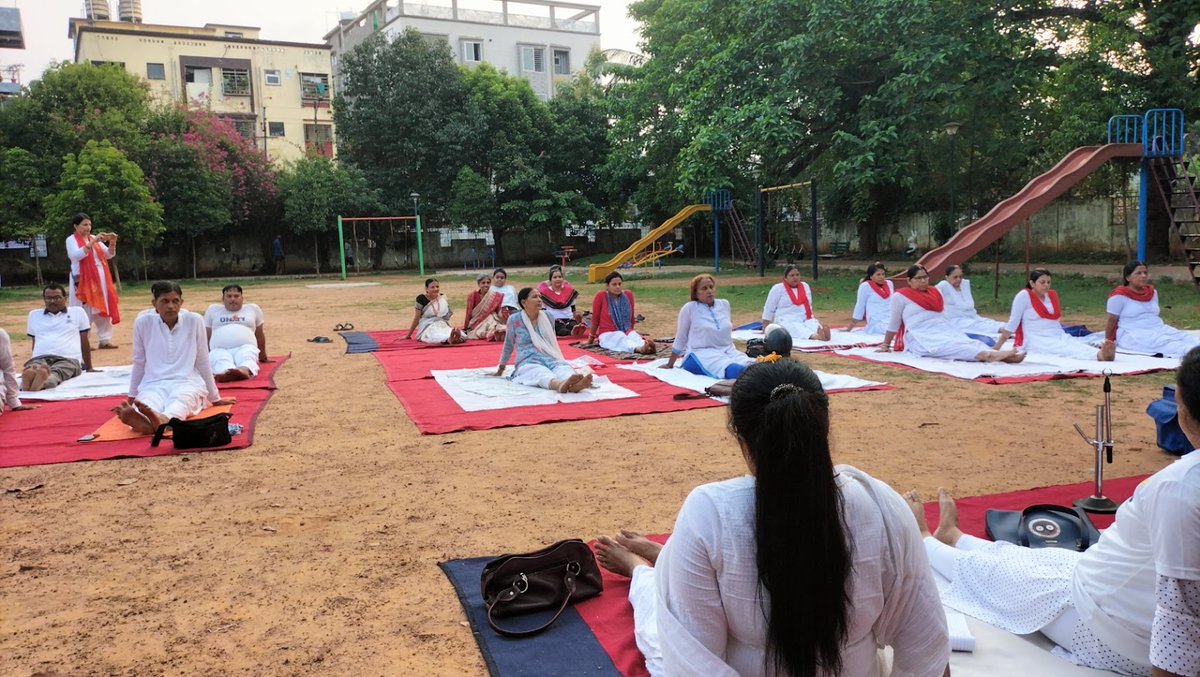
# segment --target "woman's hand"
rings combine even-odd
[[[497,371],[489,375],[496,377],[502,377],[506,368],[506,365],[500,365],[497,370]]]

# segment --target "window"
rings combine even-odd
[[[571,75],[570,64],[570,54],[569,50],[554,49],[553,52],[553,72],[558,75]]]
[[[523,46],[521,49],[521,67],[523,71],[530,72],[545,72],[544,55],[544,49],[539,47],[531,47]]]
[[[224,37],[229,38],[244,38],[244,34],[242,32],[230,31],[224,31]]]
[[[212,78],[211,68],[205,67],[189,66],[185,66],[185,83],[199,84],[207,86],[211,84]]]
[[[302,99],[309,100],[328,101],[329,97],[329,78],[328,74],[309,73],[300,73]]]
[[[253,119],[233,118],[228,118],[229,121],[237,132],[244,137],[253,140],[255,137],[255,123]]]
[[[482,62],[482,42],[473,40],[464,40],[462,43],[462,59],[464,63],[475,63]]]
[[[322,125],[304,124],[305,145],[306,149],[310,154],[318,154],[324,157],[333,157],[333,142],[332,127],[329,125]]]
[[[225,96],[250,96],[250,86],[249,71],[245,69],[222,68],[222,94]]]
[[[269,86],[281,86],[281,74],[279,69],[266,69],[264,72],[264,83]]]
[[[285,133],[284,122],[268,122],[268,136],[273,137],[284,137]]]
[[[165,80],[165,66],[161,63],[146,63],[147,71],[147,79],[152,80]]]

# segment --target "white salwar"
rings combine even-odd
[[[1138,301],[1119,295],[1110,297],[1107,302],[1107,313],[1118,318],[1116,341],[1117,348],[1133,352],[1153,354],[1161,354],[1165,357],[1181,358],[1192,348],[1200,344],[1200,338],[1183,332],[1164,323],[1160,316],[1157,289],[1151,299],[1144,302]]]
[[[992,350],[989,346],[968,336],[949,322],[942,313],[924,309],[901,294],[895,293],[890,297],[891,305],[890,321],[886,331],[897,332],[902,322],[906,330],[903,336],[904,350],[918,356],[952,360],[975,361],[980,352]]]
[[[422,314],[419,322],[416,336],[417,340],[424,343],[438,345],[447,343],[450,339],[454,330],[449,321],[453,313],[444,294],[439,294],[438,299],[429,301],[421,310]]]
[[[1000,321],[980,316],[977,311],[971,290],[970,280],[963,278],[957,290],[948,280],[943,280],[937,283],[936,287],[943,297],[944,301],[944,315],[951,324],[966,333],[989,336],[995,336],[1004,325]]]
[[[628,332],[614,331],[608,332],[598,335],[598,342],[600,347],[613,352],[635,352],[636,350],[643,349],[646,344],[646,339],[641,336],[635,329]]]
[[[804,306],[793,303],[786,288],[786,281],[774,285],[770,290],[762,314],[764,325],[768,322],[786,329],[793,339],[804,340],[812,338],[822,326],[818,319],[809,316]],[[810,307],[814,301],[810,286],[806,282],[800,281]]]
[[[133,331],[132,366],[129,395],[169,418],[185,419],[203,410],[207,405],[221,399],[211,369],[203,319],[200,315],[181,309],[176,325],[171,329],[153,309],[141,312],[135,321]]]
[[[1023,339],[1022,349],[1028,353],[1038,355],[1050,355],[1074,359],[1094,361],[1098,359],[1097,349],[1082,339],[1068,335],[1063,330],[1059,320],[1042,318],[1033,307],[1029,290],[1022,290],[1015,295],[1011,307],[1010,317],[1005,329],[1011,333],[1015,333],[1019,325],[1022,329]],[[1051,305],[1048,297],[1041,300],[1048,310]]]
[[[96,327],[98,340],[103,343],[111,341],[113,334],[113,325],[110,318],[100,315],[101,310],[84,303],[76,297],[76,281],[80,274],[80,266],[84,259],[89,257],[89,253],[86,248],[78,245],[73,234],[66,239],[66,250],[71,263],[68,298],[70,306],[82,307],[87,313],[90,323],[94,323]],[[111,260],[115,255],[110,253],[107,245],[98,242],[94,245],[106,260]],[[103,266],[97,259],[93,263],[101,280],[108,281]],[[113,300],[108,298],[107,284],[101,284],[105,298],[105,313]]]
[[[733,328],[729,301],[716,298],[712,307],[694,300],[684,304],[679,311],[676,333],[671,353],[681,357],[687,354],[694,355],[708,374],[716,379],[724,378],[726,368],[732,365],[750,365],[755,360],[734,348],[732,336]]]
[[[629,594],[635,616],[635,637],[651,675],[755,676],[775,673],[765,660],[766,630],[755,558],[755,478],[747,476],[696,488],[681,507],[673,534],[660,554],[655,567],[636,567]],[[949,646],[944,614],[912,512],[898,494],[882,483],[851,466],[837,466],[845,528],[853,559],[853,572],[848,582],[850,598],[848,633],[841,650],[842,674],[869,677],[886,674],[878,650],[888,645],[894,649],[893,675],[939,677],[949,662]]]
[[[887,330],[891,314],[891,300],[895,295],[894,283],[890,280],[885,280],[885,284],[890,292],[889,298],[883,298],[870,287],[875,284],[869,280],[861,282],[857,291],[856,303],[851,318],[856,322],[861,322],[865,320],[866,324],[863,329],[864,333],[879,335],[884,335]]]

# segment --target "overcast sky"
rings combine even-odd
[[[142,0],[143,21],[149,23],[201,26],[208,22],[261,27],[262,39],[316,43],[321,43],[323,35],[335,25],[339,11],[361,12],[371,0]],[[23,64],[21,79],[26,84],[37,78],[52,60],[70,61],[73,57],[73,43],[67,36],[69,18],[83,16],[83,0],[0,0],[0,6],[20,8],[26,44],[26,50],[0,49],[0,65]],[[589,4],[601,5],[601,44],[603,48],[637,49],[637,25],[625,15],[629,0],[583,0]],[[110,0],[111,11],[115,20],[118,0]]]

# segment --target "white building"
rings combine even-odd
[[[469,66],[485,62],[529,81],[535,93],[544,100],[553,96],[557,82],[568,79],[581,68],[589,52],[600,45],[600,6],[550,0],[378,0],[356,17],[349,13],[344,14],[338,26],[325,36],[326,43],[331,46],[336,88],[340,87],[339,58],[375,32],[384,32],[390,40],[411,26],[431,40],[446,41],[458,63]]]

